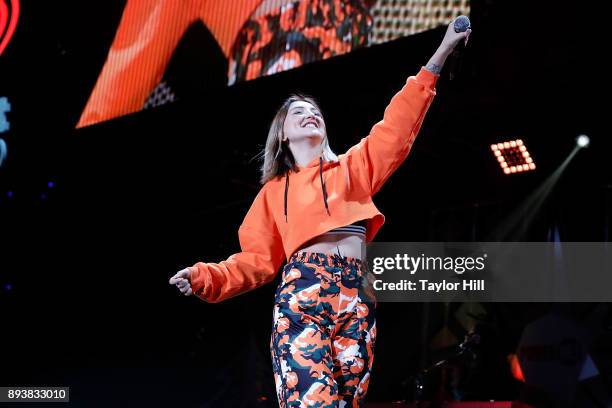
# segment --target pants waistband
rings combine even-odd
[[[364,266],[364,264],[362,260],[358,258],[341,256],[340,254],[331,254],[312,252],[297,252],[289,258],[289,262],[303,262],[336,267],[345,266],[352,266],[360,268]]]

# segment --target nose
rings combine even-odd
[[[301,121],[301,123],[305,123],[312,120],[313,121],[318,124],[320,123],[318,119],[314,113],[307,112]]]

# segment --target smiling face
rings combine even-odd
[[[289,107],[283,126],[283,140],[289,140],[289,142],[298,141],[307,138],[317,138],[321,143],[326,136],[326,130],[324,121],[321,113],[317,107],[306,101],[301,100],[292,102]]]
[[[315,155],[319,154],[325,162],[337,162],[338,158],[330,146],[324,121],[316,100],[305,94],[291,94],[283,103],[276,113],[269,129],[265,147],[263,152],[264,162],[261,169],[262,170],[261,183],[264,184],[271,179],[281,176],[285,176],[289,170],[296,170],[300,163],[308,163],[309,159]]]

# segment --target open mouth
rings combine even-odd
[[[317,128],[317,129],[319,128],[319,124],[316,121],[312,120],[308,120],[302,124],[302,127],[306,127]]]

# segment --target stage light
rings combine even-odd
[[[590,138],[586,135],[582,134],[584,135],[579,135],[576,139],[576,143],[578,147],[583,148],[585,148],[589,146],[590,142]]]
[[[53,181],[49,181],[47,184],[48,188],[53,188],[55,185]]]
[[[495,158],[496,158],[505,174],[509,174],[526,172],[535,169],[534,161],[524,143],[521,139],[517,139],[510,141],[502,142],[490,145],[492,151]]]
[[[525,378],[517,355],[513,353],[507,356],[511,371],[513,377],[518,380],[522,382],[525,382]]]

